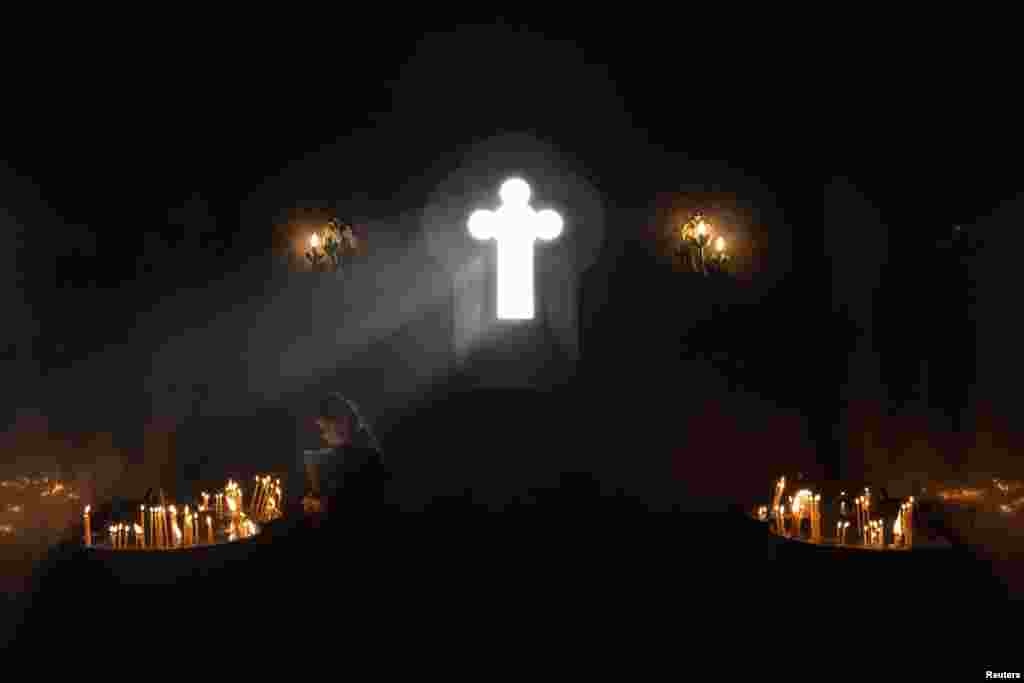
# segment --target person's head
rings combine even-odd
[[[321,437],[328,446],[337,447],[350,445],[352,441],[353,431],[356,426],[356,419],[349,404],[340,394],[330,393],[321,401],[316,421]]]

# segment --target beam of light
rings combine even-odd
[[[530,320],[535,316],[534,267],[534,245],[537,240],[548,241],[556,239],[562,232],[564,222],[558,213],[549,209],[535,212],[529,205],[531,190],[528,184],[520,178],[511,178],[504,182],[498,193],[503,204],[496,211],[478,210],[473,212],[468,221],[469,233],[477,240],[495,240],[497,253],[497,279],[496,306],[497,318],[503,320]]]

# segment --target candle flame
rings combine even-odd
[[[137,535],[140,535],[144,532],[143,527],[136,523],[135,525],[134,523],[134,530]]]
[[[84,514],[86,515],[90,515],[91,505],[86,505],[84,509]]]

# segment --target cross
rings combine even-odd
[[[474,211],[467,222],[470,235],[479,240],[495,240],[497,247],[497,318],[505,320],[527,320],[534,318],[534,242],[538,239],[550,242],[562,233],[563,222],[561,216],[551,209],[535,211],[529,205],[531,194],[530,186],[523,179],[513,178],[504,182],[498,192],[503,205],[496,211],[482,210]]]

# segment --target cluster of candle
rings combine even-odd
[[[810,541],[817,543],[822,542],[821,523],[820,494],[815,494],[806,489],[802,489],[793,496],[789,498],[790,504],[792,528],[792,534],[799,537],[801,533],[803,520],[807,519],[809,524]]]
[[[21,477],[0,481],[0,536],[22,543],[44,546],[57,542],[63,532],[74,523],[79,510],[77,505],[80,495],[72,483],[62,481],[59,477]]]
[[[1012,514],[1024,507],[1024,496],[1008,503],[1000,505],[1000,511],[1006,514]]]
[[[12,489],[16,491],[22,491],[33,488],[39,490],[40,497],[66,497],[73,500],[80,498],[78,492],[69,487],[58,478],[52,480],[48,477],[34,478],[23,476],[16,479],[0,481],[0,488]]]
[[[999,510],[1005,513],[1014,512],[1024,501],[1018,494],[1024,487],[1024,482],[1003,480],[999,478],[992,478],[992,488],[967,488],[963,487],[940,489],[936,491],[937,496],[946,502],[990,508],[998,506]],[[1016,501],[1010,501],[1010,495],[1018,496]]]
[[[907,547],[911,547],[913,543],[913,530],[914,498],[912,495],[908,500],[901,504],[897,517],[893,524],[893,537],[894,545],[902,545]]]
[[[111,548],[118,550],[132,549],[139,550],[163,550],[196,546],[205,543],[210,544],[214,543],[212,519],[207,514],[205,519],[206,529],[202,529],[202,516],[197,512],[193,512],[187,504],[180,512],[175,505],[144,506],[140,504],[138,521],[133,523],[118,522],[108,526]],[[85,544],[91,546],[93,542],[91,523],[91,506],[86,506],[83,515]]]
[[[109,525],[110,547],[114,549],[153,550],[166,550],[214,544],[221,535],[231,541],[254,536],[259,529],[244,508],[243,490],[235,481],[229,480],[224,490],[214,494],[212,510],[210,505],[211,495],[205,492],[201,492],[202,502],[194,510],[187,504],[180,508],[175,505],[140,506],[138,520],[127,523],[120,521]],[[249,506],[259,521],[266,521],[280,516],[282,491],[279,479],[273,481],[269,476],[257,477],[257,491]],[[91,506],[86,505],[83,514],[85,545],[93,545]]]
[[[852,509],[848,509],[845,500],[841,501],[837,510],[839,518],[834,525],[835,537],[826,539],[823,530],[825,525],[820,493],[815,493],[808,489],[802,489],[782,500],[785,489],[785,476],[776,481],[773,491],[772,507],[760,506],[757,510],[758,519],[768,521],[769,512],[774,515],[775,529],[779,535],[802,539],[804,519],[808,521],[809,531],[806,541],[818,544],[829,542],[845,545],[849,542],[851,522],[846,515],[852,516],[853,537],[861,546],[878,548],[893,547],[910,548],[913,543],[913,522],[914,498],[911,497],[900,505],[897,516],[892,522],[892,542],[887,544],[887,521],[880,517],[872,517],[873,506],[870,488],[864,488],[864,494],[854,499]]]
[[[938,492],[939,497],[946,501],[953,502],[968,502],[973,503],[978,502],[985,497],[986,493],[985,489],[975,488],[961,488],[957,489],[942,490]]]
[[[250,514],[261,522],[267,522],[281,516],[283,508],[282,503],[282,491],[280,479],[272,479],[268,475],[260,476],[255,476],[256,484],[256,492],[250,502]]]

